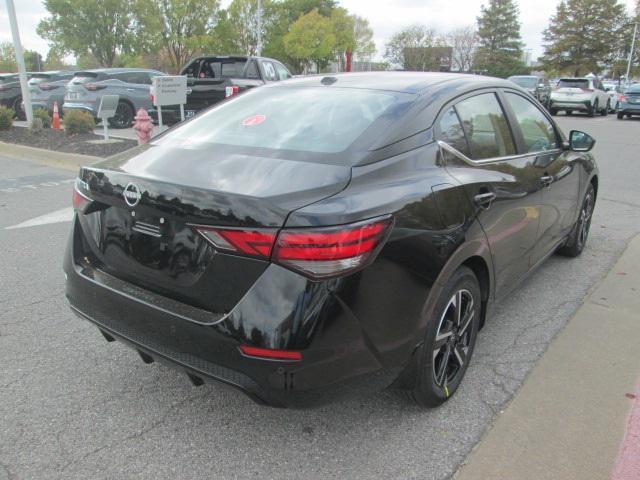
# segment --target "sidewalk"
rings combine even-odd
[[[640,288],[640,235],[630,242],[625,252],[600,285],[594,290],[564,329],[557,336],[502,415],[498,417],[455,476],[455,480],[541,480],[640,479]],[[570,284],[558,288],[571,288]]]

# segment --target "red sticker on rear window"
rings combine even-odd
[[[244,126],[253,126],[258,125],[262,123],[266,120],[266,116],[261,114],[257,114],[249,117],[243,120],[241,123]]]

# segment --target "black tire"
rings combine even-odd
[[[588,112],[588,116],[590,117],[594,117],[596,113],[597,111],[598,113],[598,101],[596,100],[591,107]]]
[[[567,116],[571,116],[573,112],[572,110],[566,110],[566,112],[565,112]]]
[[[116,111],[115,116],[109,119],[109,124],[112,128],[121,129],[128,128],[132,125],[134,117],[134,111],[130,104],[121,100],[118,104]]]
[[[618,112],[617,115],[617,119],[622,120],[624,118],[624,114],[620,112]]]
[[[550,108],[550,113],[552,116],[556,116],[558,112],[558,110],[554,108]]]
[[[416,353],[416,361],[407,383],[409,397],[420,406],[429,407],[436,407],[447,401],[457,390],[464,376],[474,349],[481,313],[481,297],[479,283],[473,271],[466,267],[460,267],[450,278],[437,302],[434,318],[430,319],[423,344]],[[456,304],[461,306],[461,320],[457,322]]]
[[[570,257],[578,257],[582,252],[586,244],[587,240],[596,199],[594,186],[589,184],[581,205],[579,216],[566,243],[557,250],[559,254]]]

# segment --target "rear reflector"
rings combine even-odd
[[[298,361],[302,360],[302,353],[298,351],[278,350],[267,349],[241,345],[240,349],[243,354],[247,356],[266,359],[277,360],[281,360]]]
[[[391,218],[345,226],[304,230],[290,229],[281,231],[276,242],[272,258],[274,262],[279,263],[315,279],[320,279],[332,277],[356,270],[368,264],[375,256],[382,245],[391,224]]]
[[[239,86],[227,86],[225,89],[225,98],[233,96],[239,93]]]
[[[215,228],[196,226],[195,230],[219,250],[228,251],[246,255],[268,258],[270,257],[276,234],[276,230],[249,230],[233,229]]]

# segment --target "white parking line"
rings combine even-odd
[[[49,224],[68,222],[73,219],[73,208],[69,207],[52,212],[26,221],[12,226],[7,227],[4,229],[8,230],[31,227]]]

